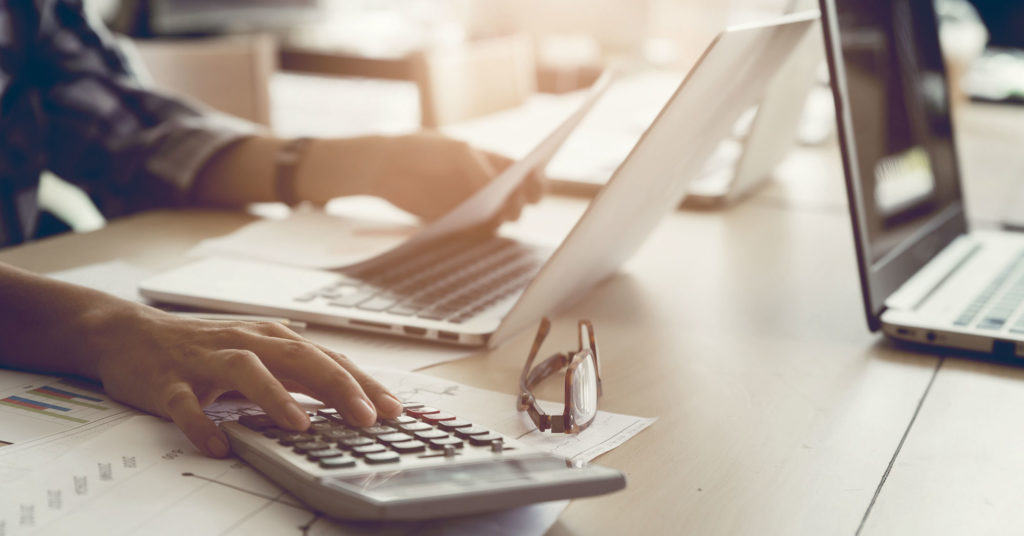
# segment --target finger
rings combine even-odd
[[[524,184],[526,201],[530,203],[535,203],[539,202],[546,192],[547,188],[547,182],[545,174],[542,170],[534,170]]]
[[[400,401],[382,384],[370,375],[363,371],[346,356],[325,346],[307,341],[293,331],[279,324],[263,324],[258,327],[265,335],[294,341],[309,342],[347,371],[355,378],[379,413],[386,418],[393,418],[401,414],[403,407]],[[300,391],[306,387],[301,384],[286,380],[285,384],[290,390],[296,390],[314,396],[310,392]]]
[[[250,348],[259,356],[266,367],[277,377],[289,379],[302,384],[318,399],[342,412],[343,416],[358,425],[367,426],[371,425],[376,421],[377,415],[376,409],[356,379],[333,359],[309,342],[266,337],[250,342]]]
[[[189,385],[182,382],[170,386],[165,393],[163,406],[164,412],[185,434],[188,439],[201,451],[208,456],[220,458],[226,457],[230,453],[227,439],[217,426],[204,414],[196,397]]]
[[[230,350],[216,353],[213,357],[218,357],[223,368],[223,377],[238,391],[265,410],[272,420],[284,427],[300,431],[308,429],[310,423],[305,412],[283,386],[270,372],[255,353],[244,350]]]
[[[523,207],[525,204],[525,195],[522,186],[510,195],[502,212],[503,218],[507,221],[515,221],[520,217]]]
[[[479,151],[482,152],[492,167],[496,174],[503,172],[515,162],[513,159],[499,154],[487,151]]]
[[[387,418],[393,418],[399,416],[404,408],[400,400],[381,383],[356,365],[346,356],[318,344],[319,349],[348,371],[359,383],[382,417]]]

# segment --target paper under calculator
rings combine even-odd
[[[407,401],[402,417],[382,420],[372,427],[350,427],[334,409],[321,409],[310,416],[311,426],[304,434],[278,429],[266,414],[249,415],[222,425],[237,455],[316,510],[339,519],[381,519],[410,520],[463,515],[515,507],[532,503],[605,494],[625,487],[625,479],[621,472],[607,468],[575,463],[538,450],[440,410]]]

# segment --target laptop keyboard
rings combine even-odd
[[[1024,252],[1022,252],[1005,267],[974,299],[961,314],[953,324],[960,326],[968,326],[977,321],[975,328],[989,330],[998,330],[1002,329],[1024,301]],[[1024,315],[1011,326],[1011,331],[1017,333],[1024,333]],[[1006,283],[1012,280],[1011,284],[1006,288]],[[999,293],[1002,288],[1003,292]]]
[[[351,274],[337,283],[294,298],[300,302],[326,301],[331,307],[351,308],[372,312],[383,312],[403,316],[414,316],[429,320],[463,323],[524,288],[542,266],[546,256],[540,250],[509,239],[489,236],[485,237],[458,237],[398,260],[383,269],[375,267],[373,272]]]

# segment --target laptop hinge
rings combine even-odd
[[[884,308],[900,310],[914,310],[921,306],[928,298],[981,249],[981,245],[975,240],[971,239],[966,235],[962,235],[949,244],[929,262],[910,278],[895,292],[886,299]]]

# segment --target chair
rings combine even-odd
[[[421,125],[425,128],[434,128],[521,105],[536,91],[537,83],[533,47],[529,37],[523,34],[471,41],[459,47],[437,49],[416,53],[411,59],[411,74],[419,89],[421,108]]]

